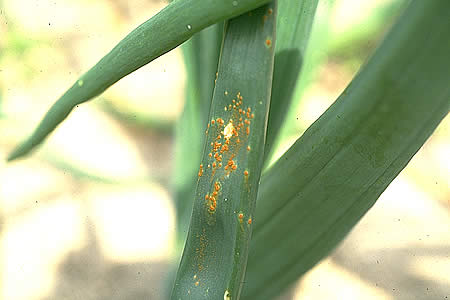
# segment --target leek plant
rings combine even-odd
[[[406,165],[447,114],[450,106],[450,4],[448,0],[411,0],[375,52],[336,101],[272,166],[268,165],[297,87],[301,84],[301,73],[318,0],[209,0],[176,0],[128,35],[90,70],[79,78],[51,108],[32,135],[11,153],[8,160],[14,160],[27,154],[45,139],[68,115],[74,107],[97,96],[120,79],[186,41],[183,46],[188,74],[185,107],[177,127],[176,142],[176,157],[173,186],[178,220],[178,249],[183,251],[171,294],[171,299],[272,299],[329,253],[374,204],[379,196]]]

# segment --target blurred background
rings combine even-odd
[[[120,81],[95,100],[76,108],[70,116],[33,155],[19,161],[6,164],[5,158],[15,145],[32,131],[49,107],[78,77],[92,66],[130,31],[164,7],[167,3],[157,0],[39,0],[0,0],[0,300],[99,299],[162,299],[166,288],[164,280],[178,259],[174,250],[175,221],[170,186],[174,154],[174,125],[183,107],[185,85],[187,81],[181,50],[177,48]],[[383,194],[375,205],[333,253],[292,286],[280,299],[450,299],[450,120],[447,115],[433,135]],[[281,155],[324,110],[335,100],[373,51],[404,7],[407,0],[338,0],[320,2],[300,87],[296,92],[298,103],[288,116],[277,154]]]

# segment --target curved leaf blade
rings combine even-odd
[[[117,81],[179,45],[188,39],[197,32],[213,24],[228,18],[234,17],[264,4],[270,0],[214,0],[208,1],[185,0],[172,2],[150,19],[135,29],[120,42],[93,67],[73,84],[49,110],[31,136],[15,149],[8,157],[8,161],[16,159],[27,154],[44,140],[71,112],[76,106],[99,95]]]
[[[205,137],[204,133],[206,128],[214,86],[215,75],[217,70],[223,31],[223,22],[207,28],[193,36],[189,41],[182,45],[186,66],[188,80],[186,88],[186,95],[184,108],[176,127],[175,150],[175,165],[173,175],[173,182],[174,198],[177,216],[177,250],[182,250],[188,230],[197,179],[198,167],[200,163]]]
[[[271,156],[275,141],[279,133],[292,102],[297,81],[301,72],[306,51],[317,7],[318,0],[303,0],[299,1],[281,1],[278,8],[280,17],[277,20],[277,33],[278,41],[276,47],[272,88],[272,97],[270,106],[265,149],[265,164]]]
[[[258,199],[255,228],[250,250],[246,281],[243,292],[244,299],[271,299],[330,252],[377,200],[379,196],[410,160],[450,110],[450,87],[448,83],[450,64],[450,40],[441,38],[450,35],[450,2],[445,0],[433,1],[417,1],[412,2],[371,59],[337,100],[278,161],[262,178]]]

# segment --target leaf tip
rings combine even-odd
[[[22,146],[18,146],[7,156],[6,161],[9,162],[13,161],[27,154],[28,151],[24,151]]]

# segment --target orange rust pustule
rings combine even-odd
[[[208,201],[207,205],[208,205],[209,212],[213,213],[214,212],[215,212],[217,205],[217,200],[218,192],[220,191],[221,187],[219,182],[217,180],[214,184],[214,189],[210,196],[207,194],[204,199]]]
[[[225,165],[225,170],[229,169],[233,170],[232,171],[237,169],[237,166],[233,159],[234,158],[234,154],[232,154],[228,161],[226,167]]]
[[[198,177],[201,177],[203,174],[203,164],[200,164],[199,170],[198,173]]]
[[[211,146],[213,146],[212,152],[216,152],[215,157],[216,157],[217,152],[222,145],[223,144],[219,142],[218,142],[211,143]]]
[[[210,200],[209,203],[209,210],[212,212],[214,212],[216,208],[217,204],[216,198],[213,196],[212,196],[208,199]]]
[[[252,218],[249,218],[247,222],[250,226],[252,223]]]
[[[215,161],[221,162],[222,161],[222,157],[217,151],[214,156],[214,158],[217,160]]]
[[[265,43],[267,47],[271,47],[272,43],[271,39],[266,39]]]
[[[212,167],[212,171],[208,176],[213,184],[215,178],[220,178],[224,179],[223,175],[228,176],[238,168],[235,158],[243,147],[249,149],[247,144],[251,121],[254,116],[251,112],[251,108],[243,105],[243,97],[239,91],[236,95],[229,105],[225,107],[225,115],[213,117],[208,123],[208,127],[213,130],[210,136],[212,138],[210,151],[208,155],[212,160],[208,160],[208,168]],[[216,203],[210,200],[218,195],[211,194],[208,204],[212,207],[216,208]],[[224,169],[224,174],[220,172]]]
[[[220,186],[219,182],[215,182],[215,190],[218,191],[220,190]]]
[[[229,148],[228,144],[224,144],[221,149],[220,152],[221,153],[222,153],[229,150]]]

